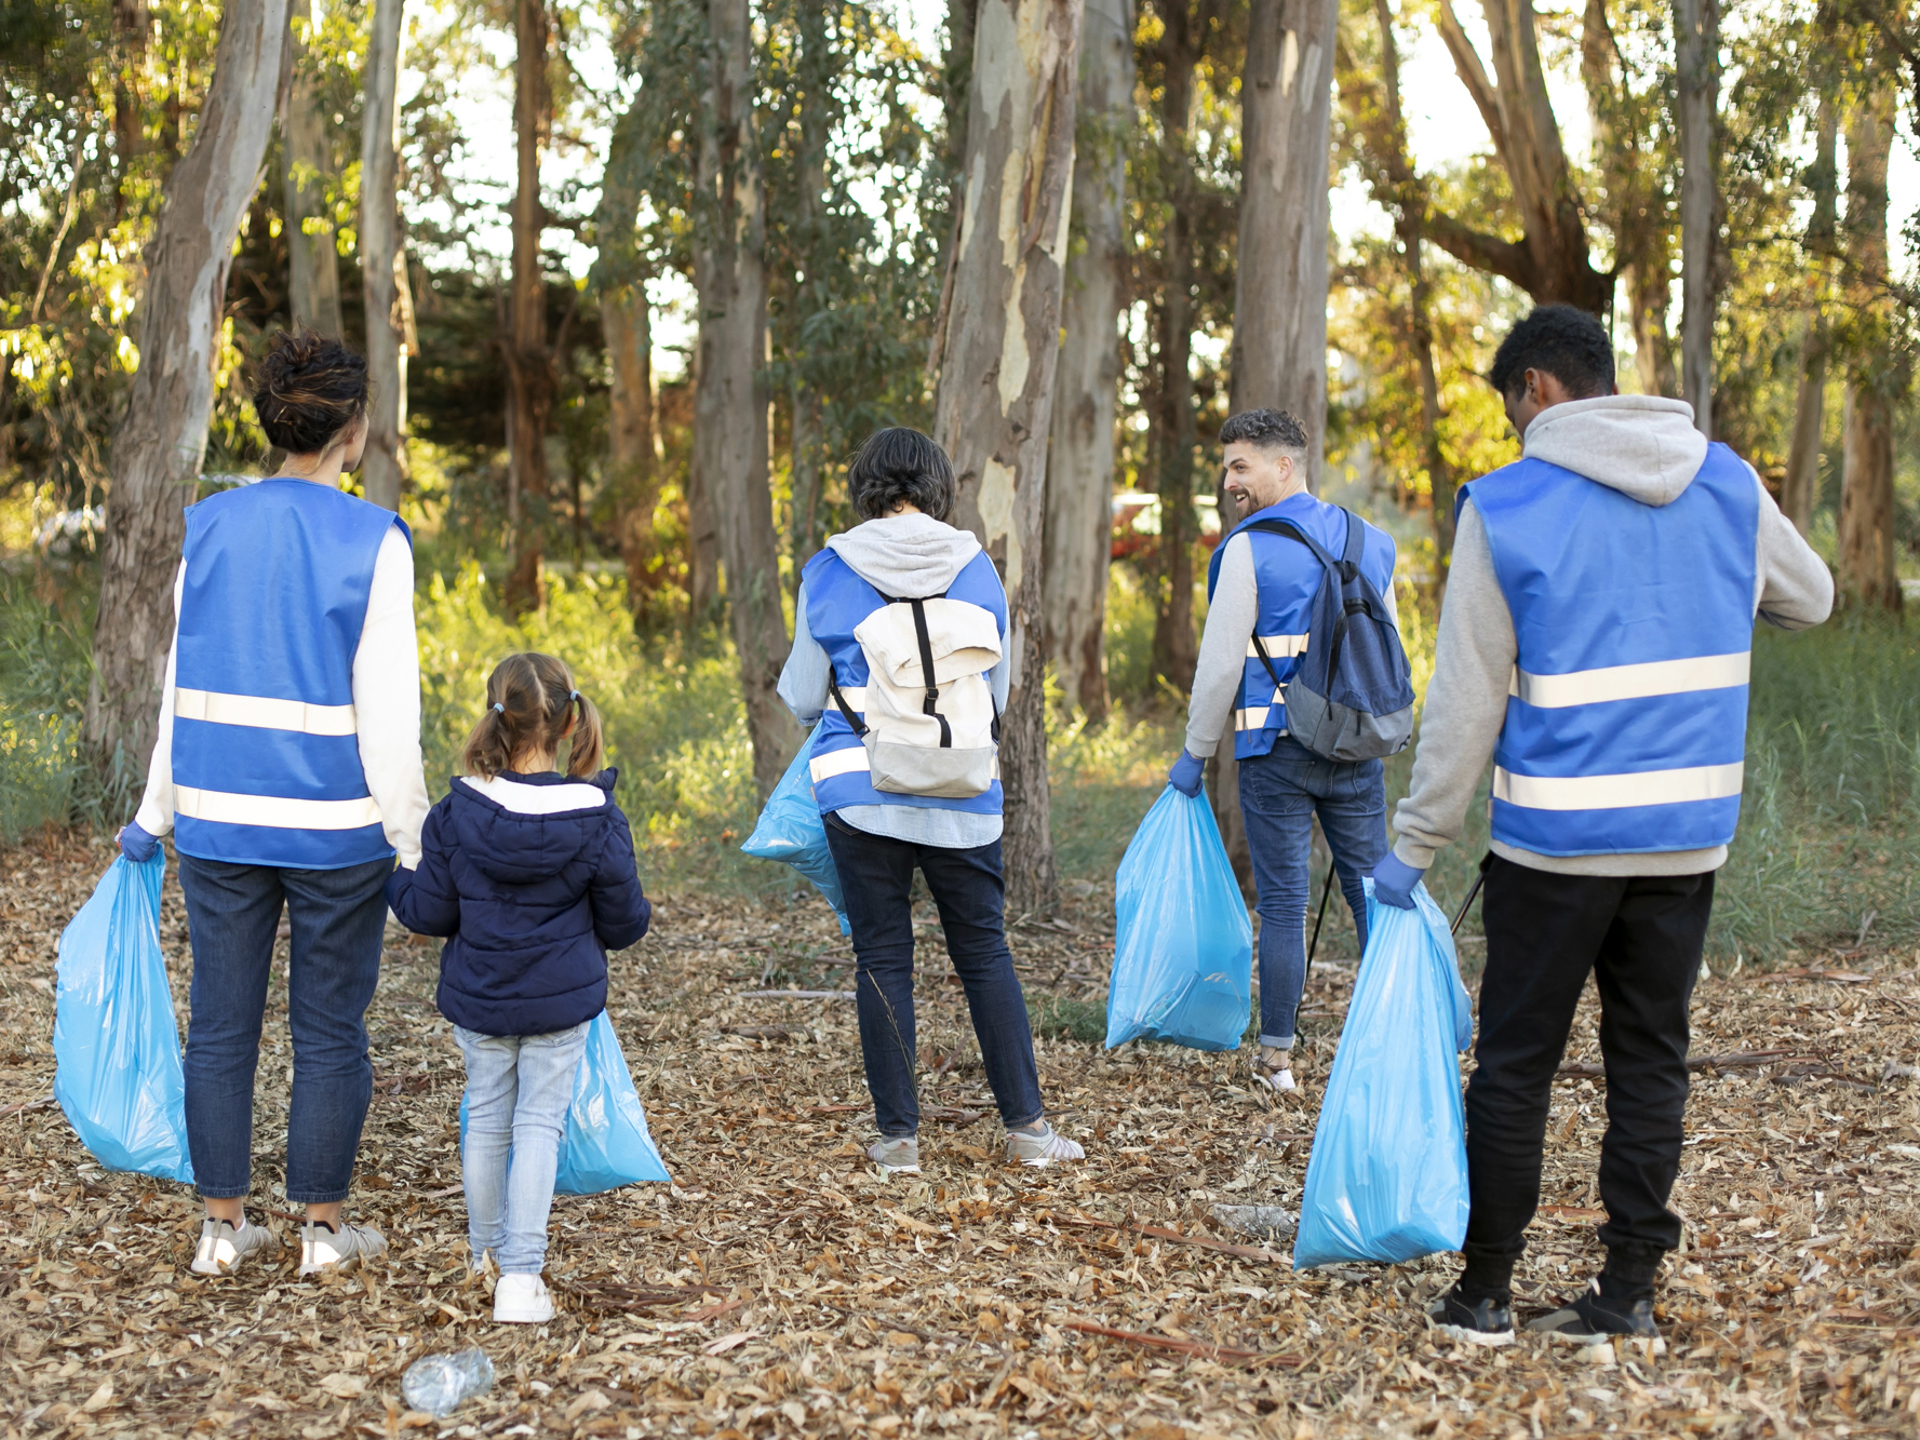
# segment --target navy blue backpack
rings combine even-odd
[[[1353,762],[1386,757],[1406,748],[1412,737],[1415,701],[1410,666],[1388,607],[1360,566],[1364,537],[1364,523],[1343,508],[1348,523],[1343,553],[1337,560],[1303,531],[1287,521],[1271,518],[1254,521],[1244,528],[1286,536],[1308,547],[1326,571],[1310,612],[1309,641],[1284,692],[1288,733],[1304,747],[1330,761]],[[1280,694],[1281,681],[1257,633],[1253,644]]]

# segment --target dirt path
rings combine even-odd
[[[844,945],[823,909],[774,913],[667,900],[654,938],[616,961],[612,1013],[675,1184],[558,1202],[550,1266],[566,1310],[540,1330],[493,1326],[484,1289],[466,1279],[455,1137],[461,1061],[433,1005],[434,949],[393,943],[370,1021],[378,1077],[350,1213],[385,1230],[392,1256],[357,1275],[301,1282],[290,1259],[210,1283],[187,1275],[199,1211],[184,1189],[98,1169],[50,1104],[53,944],[110,853],[72,843],[0,858],[0,1421],[15,1434],[401,1435],[825,1435],[1200,1436],[1916,1433],[1920,1426],[1920,1083],[1887,1070],[1916,1063],[1920,956],[1856,955],[1825,962],[1840,978],[1712,977],[1698,993],[1695,1054],[1782,1053],[1698,1074],[1678,1205],[1690,1224],[1663,1291],[1664,1357],[1606,1350],[1584,1361],[1528,1344],[1491,1355],[1427,1337],[1418,1306],[1451,1276],[1451,1261],[1303,1274],[1210,1222],[1214,1202],[1297,1203],[1316,1105],[1350,979],[1334,968],[1313,977],[1303,1091],[1276,1105],[1246,1090],[1238,1057],[1043,1042],[1039,1060],[1055,1123],[1088,1144],[1090,1163],[1041,1171],[1006,1168],[960,999],[931,929],[924,932],[921,992],[925,1103],[949,1111],[923,1131],[924,1175],[882,1181],[861,1154],[867,1108],[850,1003],[740,998],[770,983],[844,987]],[[1598,1265],[1592,1182],[1605,1085],[1572,1073],[1555,1090],[1544,1213],[1520,1276],[1523,1315],[1569,1293]],[[1099,996],[1111,916],[1090,899],[1065,928],[1026,926],[1015,944],[1031,988]],[[503,1377],[491,1394],[438,1423],[400,1406],[399,1375],[419,1355],[472,1343],[486,1347]],[[256,1102],[256,1205],[279,1180],[290,1054],[278,981]],[[185,996],[185,928],[171,875],[163,928],[176,996]],[[1585,1016],[1571,1063],[1593,1060],[1592,1016]],[[294,1232],[283,1202],[268,1201],[276,1228]],[[792,1026],[774,1039],[736,1031]]]

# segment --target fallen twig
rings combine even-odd
[[[1305,1363],[1301,1357],[1271,1352],[1258,1352],[1209,1343],[1125,1330],[1085,1320],[1069,1319],[1059,1322],[1062,1328],[1126,1341],[1140,1345],[1232,1363],[1246,1363],[1253,1362],[1296,1367]]]
[[[1797,980],[1814,980],[1848,984],[1871,983],[1872,976],[1855,972],[1808,967],[1790,970],[1773,972],[1757,977],[1759,984],[1785,983]]]
[[[729,1025],[720,1027],[721,1033],[748,1038],[768,1040],[803,1038],[810,1041],[817,1038],[812,1028],[804,1025]]]
[[[797,990],[764,990],[741,992],[735,998],[746,999],[772,998],[785,999],[851,1000],[857,999],[856,991]]]
[[[0,1118],[10,1116],[15,1114],[50,1106],[56,1103],[57,1097],[50,1095],[33,1101],[22,1102],[0,1109]]]
[[[1048,1217],[1058,1224],[1128,1233],[1134,1233],[1153,1238],[1205,1248],[1245,1258],[1283,1264],[1287,1258],[1263,1247],[1240,1245],[1203,1236],[1184,1234],[1171,1228],[1139,1224],[1121,1224],[1084,1217],[1056,1215]]]
[[[1723,1069],[1769,1064],[1777,1061],[1795,1058],[1790,1049],[1760,1050],[1688,1057],[1686,1064],[1688,1071],[1697,1071],[1708,1068]],[[1555,1077],[1572,1078],[1605,1078],[1604,1066],[1591,1062],[1569,1062],[1560,1066]]]

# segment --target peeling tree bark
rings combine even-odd
[[[1078,86],[1077,148],[1072,203],[1074,228],[1083,241],[1068,261],[1063,300],[1063,340],[1056,382],[1046,489],[1044,589],[1048,649],[1063,695],[1097,725],[1108,715],[1104,626],[1111,548],[1115,430],[1123,355],[1117,325],[1129,291],[1125,217],[1126,155],[1134,102],[1134,8],[1132,0],[1088,0],[1084,18]]]
[[[334,338],[344,334],[334,230],[325,206],[325,182],[334,165],[304,36],[310,19],[310,0],[293,0],[291,12],[294,32],[288,43],[293,52],[292,77],[283,130],[285,161],[283,216],[288,247],[290,308],[294,322]]]
[[[545,216],[540,190],[540,158],[551,124],[551,98],[546,72],[551,27],[543,0],[516,0],[515,128],[517,151],[517,187],[512,210],[512,273],[507,337],[509,484],[508,511],[514,559],[503,597],[510,612],[517,614],[541,604],[544,503],[549,487],[546,440],[554,389],[545,318],[545,285],[540,259],[540,238]]]
[[[365,495],[374,503],[396,511],[408,468],[405,449],[408,337],[405,259],[398,206],[398,159],[395,128],[403,0],[375,0],[363,103],[360,252],[365,316],[366,351],[371,389],[368,439],[362,473]]]
[[[763,800],[775,786],[799,739],[775,689],[787,651],[769,476],[768,396],[764,373],[768,337],[764,199],[754,114],[753,33],[747,0],[709,0],[710,43],[701,105],[694,268],[700,306],[694,432],[695,468],[706,489],[717,531],[732,635],[736,646],[758,793]]]
[[[1842,490],[1839,519],[1838,587],[1847,604],[1863,609],[1900,610],[1902,598],[1894,562],[1893,415],[1895,392],[1904,378],[1885,352],[1884,343],[1863,343],[1851,367],[1847,386]],[[1857,100],[1848,127],[1847,233],[1853,282],[1851,300],[1870,334],[1886,335],[1888,298],[1887,174],[1894,127],[1894,96],[1883,83]]]
[[[156,708],[173,630],[172,583],[185,530],[184,514],[204,455],[229,265],[239,222],[260,180],[266,145],[278,107],[288,23],[287,0],[228,0],[222,15],[213,78],[189,151],[168,176],[162,208],[146,255],[147,281],[140,303],[139,366],[133,378],[125,417],[115,435],[101,591],[93,647],[95,672],[87,706],[87,735],[110,776],[124,777],[134,789],[154,741]]]
[[[1718,0],[1676,0],[1675,11],[1682,172],[1681,191],[1683,288],[1682,377],[1684,395],[1693,408],[1696,427],[1711,440],[1713,434],[1713,369],[1712,342],[1715,302],[1711,272],[1716,230],[1716,187],[1713,132],[1718,89]]]
[[[1826,298],[1830,258],[1836,241],[1837,179],[1836,159],[1838,110],[1831,97],[1822,96],[1818,110],[1815,157],[1802,182],[1813,196],[1813,209],[1803,247],[1813,261],[1810,267],[1815,273],[1816,302],[1803,328],[1801,370],[1786,471],[1780,499],[1781,509],[1803,536],[1810,534],[1813,512],[1818,501],[1821,448],[1824,436],[1828,348],[1827,326],[1820,303]]]
[[[1076,109],[1076,57],[1083,9],[1081,0],[980,0],[977,11],[959,230],[935,405],[935,437],[952,457],[960,488],[958,522],[975,530],[1000,569],[1009,596],[1012,690],[1002,729],[1001,767],[1006,799],[1005,860],[1009,910],[1019,913],[1049,905],[1058,888],[1051,841],[1044,719],[1043,527],[1046,456],[1058,349]]]

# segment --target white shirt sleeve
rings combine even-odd
[[[413,613],[414,575],[412,548],[397,524],[388,531],[376,558],[361,638],[352,665],[352,688],[359,752],[369,792],[380,810],[385,834],[404,868],[417,868],[421,857],[420,832],[429,808],[420,744],[420,689],[418,647]]]
[[[154,748],[150,761],[149,775],[143,798],[134,822],[147,833],[157,838],[167,835],[173,828],[175,811],[171,761],[171,742],[173,727],[179,616],[184,584],[185,562],[183,558],[177,571],[173,592],[176,620],[166,665]]]

